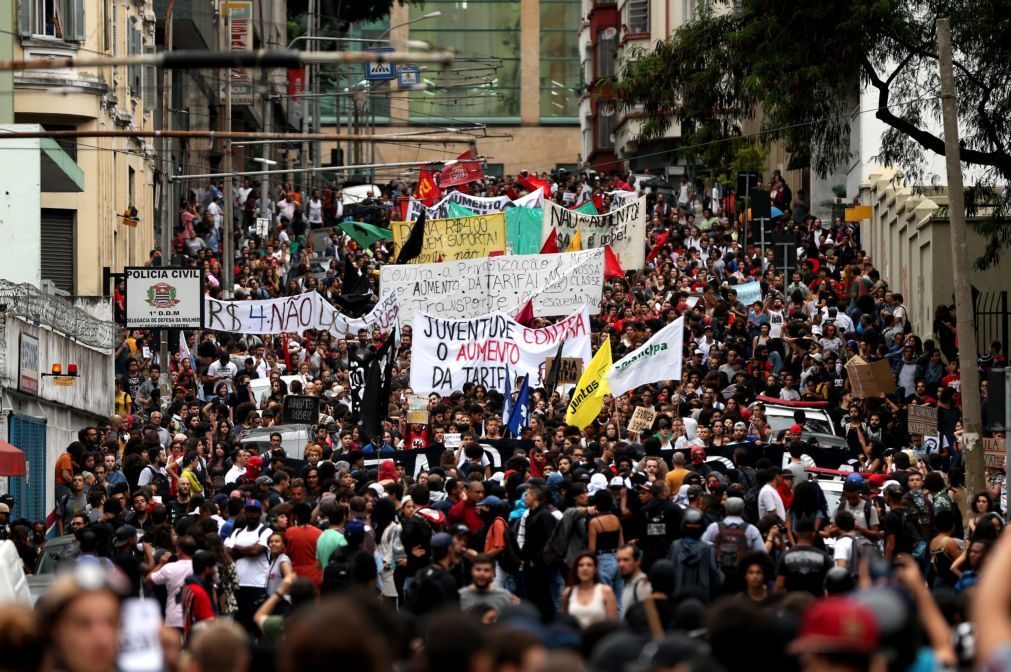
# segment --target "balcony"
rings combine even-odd
[[[172,12],[172,49],[203,50],[214,48],[217,43],[216,36],[213,3],[208,0],[175,0]],[[170,0],[154,0],[153,7],[157,20],[158,45],[164,44],[165,19]]]

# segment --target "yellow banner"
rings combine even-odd
[[[845,209],[845,221],[850,222],[858,222],[865,219],[871,219],[873,216],[873,210],[872,206],[866,205],[861,205],[857,206],[851,207]]]
[[[502,255],[506,249],[505,213],[495,213],[470,217],[438,219],[426,220],[422,254],[410,262],[414,264],[471,259]],[[399,251],[410,234],[415,222],[391,222],[394,243]]]
[[[566,411],[565,423],[576,426],[581,429],[590,424],[597,416],[602,408],[603,396],[609,393],[610,389],[607,380],[607,375],[612,366],[612,358],[609,338],[605,338],[603,343],[580,378]]]

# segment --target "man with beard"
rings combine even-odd
[[[472,583],[459,590],[460,600],[460,608],[465,612],[482,604],[487,610],[499,612],[508,605],[519,604],[519,599],[508,591],[495,585],[496,565],[494,558],[488,554],[482,553],[475,557],[471,567]]]
[[[239,584],[237,620],[251,635],[256,636],[256,628],[253,618],[258,604],[265,595],[265,587],[269,564],[266,553],[272,529],[261,524],[262,506],[258,500],[248,500],[245,506],[243,525],[236,524],[235,529],[225,542],[226,547],[235,561],[235,568]]]

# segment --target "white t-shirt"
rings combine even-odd
[[[246,473],[246,468],[234,464],[228,471],[225,476],[225,484],[232,484],[237,482],[239,478]]]
[[[266,551],[258,555],[239,558],[235,564],[240,587],[254,587],[261,588],[265,587],[269,564]],[[266,549],[268,548],[268,540],[273,531],[268,526],[263,525],[250,531],[245,525],[240,529],[235,529],[225,542],[225,546],[230,549],[239,546],[251,546],[258,543]]]
[[[310,200],[308,204],[308,221],[311,223],[322,223],[323,220],[322,215],[322,202],[318,199],[314,200]]]
[[[154,473],[156,468],[148,464],[140,473],[138,477],[138,487],[148,486],[154,478]],[[162,466],[163,467],[157,467],[157,472],[162,475],[168,477],[166,468]],[[165,495],[168,493],[160,493],[159,494]]]
[[[239,187],[236,191],[236,202],[239,206],[244,205],[252,189],[248,187]]]
[[[213,378],[217,377],[219,373],[228,372],[228,377],[214,383],[214,388],[221,382],[225,383],[229,393],[234,392],[233,379],[238,371],[237,367],[234,363],[230,361],[226,364],[222,365],[219,360],[215,360],[208,366],[207,375]]]
[[[833,561],[844,560],[847,562],[847,568],[852,561],[852,555],[854,538],[851,536],[840,536],[837,540],[833,552]]]
[[[766,484],[761,488],[758,499],[758,510],[759,519],[770,513],[774,513],[778,515],[780,519],[785,521],[786,517],[786,511],[781,496],[770,484]]]
[[[778,339],[782,337],[782,333],[783,325],[785,320],[783,311],[775,311],[769,310],[768,314],[770,329],[770,338]]]
[[[193,573],[191,558],[168,563],[151,575],[151,581],[156,585],[165,585],[167,589],[167,596],[165,620],[165,626],[183,628],[183,619],[182,604],[177,598],[186,578]]]

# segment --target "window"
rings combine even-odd
[[[43,280],[51,280],[58,289],[74,294],[75,266],[75,210],[41,209],[41,236],[42,242],[41,273]]]
[[[141,97],[143,90],[143,78],[144,66],[139,64],[128,66],[128,86],[130,95],[134,97]],[[143,34],[132,25],[128,25],[128,55],[132,56],[143,54]]]
[[[650,33],[650,4],[649,0],[627,0],[625,7],[625,22],[628,33]]]
[[[487,163],[485,166],[484,172],[486,176],[491,176],[500,179],[504,178],[504,164],[500,163]]]
[[[597,140],[596,145],[596,149],[614,149],[613,131],[614,123],[614,115],[612,111],[601,109],[598,113],[596,120]]]
[[[601,78],[615,75],[615,53],[617,46],[617,32],[612,28],[605,28],[597,32],[597,43],[595,47],[596,55],[596,77]]]
[[[129,201],[128,205],[135,208],[137,204],[136,199],[136,171],[132,166],[128,166],[128,197]]]
[[[75,42],[84,42],[86,31],[84,8],[85,0],[18,0],[18,33],[24,38],[43,38]]]
[[[411,122],[442,124],[461,118],[477,118],[513,124],[520,113],[520,0],[426,0],[423,7],[411,6],[410,19],[415,20],[433,11],[441,11],[441,18],[418,21],[410,27],[410,39],[426,40],[443,48],[454,48],[458,52],[455,62],[445,69],[431,67],[422,71],[422,80],[429,88],[411,93],[409,107]],[[393,109],[393,116],[403,116],[403,111]],[[579,23],[567,27],[574,32]]]
[[[365,117],[363,121],[369,121],[374,118],[376,123],[389,123],[390,113],[389,90],[389,81],[366,82],[363,77],[362,66],[352,66],[350,71],[347,66],[341,70],[331,66],[321,66],[319,92],[324,93],[332,92],[337,95],[324,95],[319,100],[321,124],[325,125],[336,124],[338,119],[346,123],[353,107],[348,95],[353,88],[359,86],[368,88],[364,111]],[[354,23],[346,36],[355,38],[386,39],[390,24],[388,16],[378,21]],[[343,50],[356,50],[368,48],[377,44],[366,42],[346,43],[339,46]],[[311,48],[323,50],[332,49],[334,45],[319,41]],[[310,118],[312,113],[313,99],[309,97],[308,104]],[[399,116],[406,117],[406,113]]]
[[[582,87],[582,76],[578,43],[579,36],[578,27],[581,22],[581,6],[578,0],[541,0],[540,73],[540,115],[542,119],[577,121],[578,103]]]

